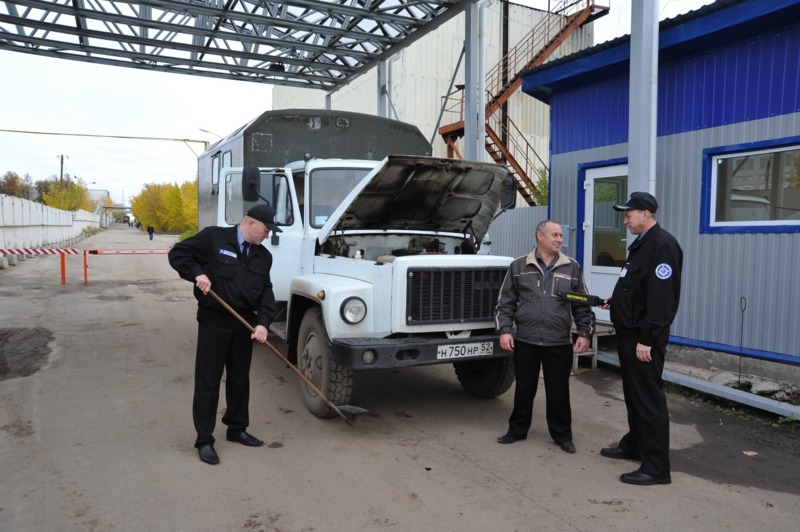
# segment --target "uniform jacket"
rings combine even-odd
[[[176,244],[168,254],[170,264],[179,274],[181,278],[194,283],[198,275],[207,274],[212,284],[212,289],[227,303],[251,322],[255,313],[255,325],[268,326],[276,315],[276,305],[270,278],[272,255],[263,245],[252,245],[247,259],[241,256],[237,239],[237,227],[207,227],[196,235]],[[198,318],[222,313],[230,315],[212,296],[204,295],[195,285],[194,294],[198,302]]]
[[[669,335],[669,329],[678,309],[680,296],[682,261],[682,251],[677,241],[673,236],[656,224],[630,246],[627,260],[614,289],[611,300],[610,317],[618,334],[637,337],[642,345],[652,346],[655,340]]]
[[[511,333],[515,322],[517,327],[516,338],[527,343],[544,346],[572,344],[571,330],[573,317],[580,336],[591,338],[595,331],[595,317],[589,306],[565,301],[558,296],[562,290],[587,294],[580,265],[573,259],[560,252],[547,280],[547,287],[543,284],[544,273],[537,262],[534,249],[528,255],[517,258],[511,264],[502,285],[496,309],[496,328],[501,333]]]

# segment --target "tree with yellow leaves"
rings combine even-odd
[[[48,190],[42,194],[42,199],[45,204],[54,208],[69,211],[85,210],[91,212],[95,210],[96,204],[92,199],[85,184],[81,178],[74,179],[56,180],[49,184]]]
[[[197,227],[197,181],[191,181],[181,185],[173,184],[146,184],[141,193],[131,199],[132,211],[143,227],[152,225],[157,232],[164,232],[180,234]]]

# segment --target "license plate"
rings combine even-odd
[[[488,355],[492,355],[494,346],[493,342],[477,342],[473,343],[443,345],[437,347],[437,359],[442,359],[461,358],[483,356]]]

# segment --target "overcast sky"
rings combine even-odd
[[[46,58],[16,52],[0,51],[0,66],[4,74],[0,89],[0,129],[61,133],[207,140],[213,142],[217,137],[199,130],[204,129],[224,136],[271,107],[271,89],[268,85],[98,65],[76,61]],[[200,143],[186,144],[176,141],[124,140],[0,132],[0,176],[11,170],[22,176],[29,173],[34,181],[60,175],[62,154],[64,173],[82,178],[89,188],[109,190],[112,200],[126,203],[148,183],[182,183],[196,177],[196,156],[204,149]],[[612,12],[595,23],[597,43],[630,33],[630,0],[608,0]],[[669,18],[708,4],[712,0],[660,0],[659,18]],[[528,0],[535,6],[547,6],[547,0]]]

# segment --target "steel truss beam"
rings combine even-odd
[[[463,11],[467,4],[478,0],[289,0],[267,1],[239,0],[152,0],[144,2],[96,0],[14,0],[0,3],[0,49],[73,60],[159,71],[335,91],[379,62],[389,57]]]

